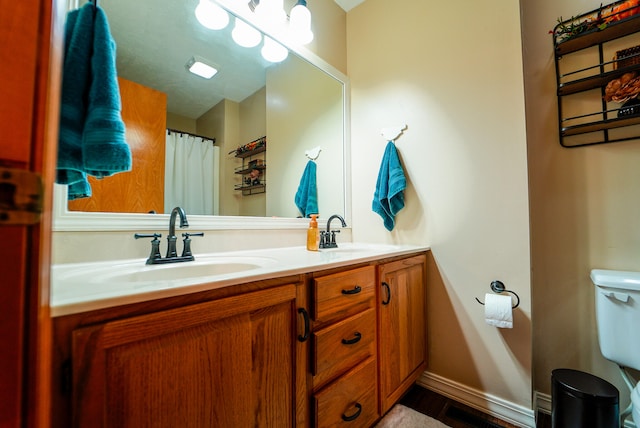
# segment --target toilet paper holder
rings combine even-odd
[[[520,303],[520,299],[518,295],[514,292],[510,290],[506,289],[504,283],[498,280],[495,280],[491,282],[491,290],[496,293],[508,292],[514,295],[516,299],[516,303],[511,307],[514,309],[518,307]],[[485,304],[476,297],[476,301],[481,304],[483,305]]]

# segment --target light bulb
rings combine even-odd
[[[265,60],[276,63],[285,60],[288,56],[288,50],[283,46],[272,39],[266,36],[264,38],[264,43],[261,52],[262,55]]]
[[[295,42],[303,45],[311,42],[314,36],[311,30],[311,16],[310,12],[306,6],[306,0],[298,0],[297,4],[292,9],[290,15],[290,29],[292,34],[292,38]]]
[[[236,18],[235,21],[235,25],[232,31],[232,38],[238,45],[249,48],[257,46],[260,42],[262,38],[261,33],[240,19]]]
[[[200,0],[198,5],[195,10],[196,19],[205,27],[214,30],[224,29],[229,23],[229,16],[227,12],[219,6],[213,3],[209,0]]]

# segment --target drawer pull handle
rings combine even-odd
[[[298,339],[300,342],[304,342],[309,338],[310,330],[310,322],[308,312],[303,308],[298,308],[298,313],[302,314],[304,321],[304,334],[302,335],[298,335]]]
[[[362,337],[361,333],[359,332],[355,332],[354,334],[354,338],[350,339],[342,339],[342,344],[347,345],[351,345],[356,343],[360,341]]]
[[[391,292],[389,284],[386,282],[382,282],[382,286],[386,289],[387,295],[386,299],[382,301],[383,306],[384,305],[388,305],[390,303],[391,297]]]
[[[343,421],[348,422],[353,421],[359,417],[362,411],[362,406],[361,404],[356,402],[354,406],[358,409],[357,410],[353,415],[349,416],[348,416],[344,414],[341,415]]]
[[[342,290],[342,294],[349,295],[360,293],[362,289],[361,288],[360,286],[356,285],[353,289],[349,290]]]

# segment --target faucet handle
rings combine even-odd
[[[146,264],[153,264],[153,261],[161,259],[161,256],[159,248],[160,241],[159,239],[162,235],[158,233],[149,234],[135,233],[134,236],[135,239],[146,238],[153,238],[151,241],[151,251],[148,259],[147,260]]]
[[[326,248],[327,248],[327,244],[329,243],[329,234],[325,231],[319,231],[320,235],[319,248],[323,249]]]
[[[183,233],[182,236],[184,237],[183,242],[183,248],[182,257],[193,257],[190,246],[191,241],[190,237],[193,236],[200,236],[200,237],[204,236],[204,232],[201,232],[197,233]]]
[[[332,247],[337,246],[336,241],[336,233],[340,233],[340,230],[332,230],[331,233],[331,245]],[[328,237],[327,238],[328,240]]]
[[[154,238],[154,240],[161,237],[162,235],[158,233],[149,234],[135,233],[134,236],[135,239],[146,238]]]

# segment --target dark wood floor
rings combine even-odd
[[[460,403],[417,385],[415,384],[399,402],[404,405],[440,421],[453,428],[518,428],[517,426],[503,421]],[[537,428],[551,428],[551,419],[549,415],[539,413],[537,420]]]

